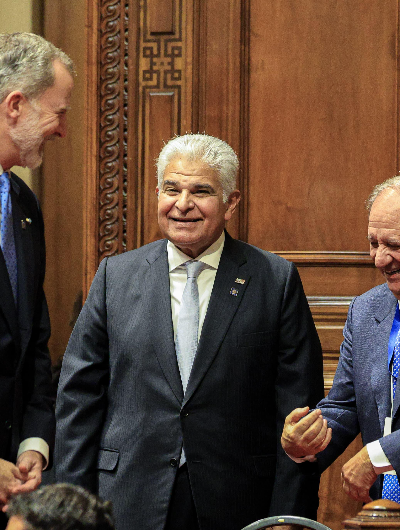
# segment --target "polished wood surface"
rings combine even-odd
[[[372,530],[387,529],[387,530],[391,529],[395,530],[400,528],[400,504],[386,499],[380,499],[365,504],[362,509],[356,516],[344,521],[344,530],[356,530],[367,529]]]
[[[85,135],[83,126],[85,107],[84,87],[86,63],[85,0],[58,0],[45,2],[44,17],[44,31],[45,37],[70,55],[76,65],[77,75],[71,101],[71,108],[67,113],[68,133],[66,138],[47,143],[42,170],[41,189],[40,197],[44,215],[47,252],[47,265],[45,285],[51,320],[52,334],[49,344],[50,352],[54,361],[62,356],[81,305],[83,268],[83,186],[85,170],[84,139]]]
[[[335,463],[331,466],[322,474],[319,491],[320,504],[318,512],[318,520],[333,530],[341,530],[343,527],[343,521],[356,515],[362,509],[362,503],[352,500],[348,495],[344,493],[341,487],[341,468],[354,454],[362,448],[361,438],[357,437],[341,456],[337,459]]]
[[[67,336],[60,326],[69,311],[80,282],[86,295],[100,260],[157,239],[155,159],[165,141],[175,134],[203,131],[227,140],[238,153],[241,163],[238,185],[243,193],[238,214],[228,227],[232,235],[297,263],[323,346],[326,392],[331,386],[338,359],[343,327],[351,298],[384,281],[369,260],[366,237],[367,217],[363,203],[374,185],[398,173],[398,78],[399,6],[397,0],[268,0],[140,0],[86,0],[86,18],[81,16],[83,0],[48,2],[47,37],[61,45],[80,63],[85,61],[84,87],[76,108],[85,109],[73,123],[73,141],[80,144],[63,152],[58,141],[47,151],[44,202],[50,248],[47,287],[56,334],[53,341],[64,345]],[[358,506],[341,493],[340,467],[361,445],[358,439],[322,477],[320,520],[335,530],[339,530],[342,520],[358,512]],[[81,42],[84,23],[87,31],[85,44]],[[77,256],[83,251],[83,271]],[[70,31],[61,31],[67,19]],[[78,220],[83,205],[83,226]],[[70,163],[76,170],[71,178]]]

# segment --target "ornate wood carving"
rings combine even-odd
[[[126,249],[126,215],[122,215],[126,209],[126,188],[127,184],[126,165],[127,109],[127,67],[126,62],[128,39],[127,27],[129,3],[118,0],[109,0],[101,2],[100,13],[100,68],[99,91],[100,95],[99,148],[99,261],[105,256],[110,256],[118,253]]]
[[[353,518],[345,520],[343,523],[346,530],[360,530],[366,528],[370,530],[389,529],[394,530],[400,528],[400,506],[398,503],[385,499],[378,499],[380,500],[373,501],[363,506],[362,510]]]

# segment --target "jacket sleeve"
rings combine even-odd
[[[319,473],[303,474],[300,466],[294,463],[284,452],[281,446],[280,439],[285,418],[294,408],[306,406],[314,407],[323,396],[323,378],[322,353],[319,340],[297,269],[291,263],[286,284],[282,305],[280,320],[280,337],[278,357],[278,367],[276,385],[276,398],[278,431],[277,448],[277,465],[273,496],[269,515],[296,515],[316,519],[318,504]]]
[[[93,492],[97,490],[96,474],[100,435],[107,406],[107,393],[109,374],[106,298],[106,275],[107,259],[103,259],[94,279],[87,299],[74,328],[64,356],[60,378],[56,409],[57,426],[55,456],[55,470],[57,482],[69,482],[83,486]]]
[[[25,334],[31,329],[29,340],[27,344],[21,369],[21,377],[17,377],[17,385],[21,384],[21,388],[16,387],[15,406],[17,410],[22,410],[19,438],[13,444],[14,450],[18,449],[18,444],[28,438],[41,438],[48,444],[51,455],[54,445],[54,433],[55,429],[54,408],[51,385],[51,364],[48,347],[48,342],[50,335],[50,323],[47,304],[43,288],[45,269],[45,248],[43,220],[39,205],[35,202],[36,215],[33,219],[36,231],[34,235],[35,252],[38,251],[38,270],[35,282],[36,288],[34,295],[34,300],[32,328],[21,329],[21,340],[25,340]]]
[[[317,407],[321,409],[324,417],[328,420],[328,424],[332,429],[332,438],[327,448],[316,456],[321,473],[341,454],[360,432],[360,428],[358,420],[354,382],[352,350],[353,342],[353,311],[355,298],[350,305],[348,315],[343,332],[344,338],[340,350],[340,356],[332,387],[327,397],[320,402]]]

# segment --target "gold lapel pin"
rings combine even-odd
[[[237,283],[242,285],[246,282],[245,281],[244,279],[236,278],[235,283]]]
[[[230,291],[230,294],[233,296],[238,296],[239,291],[236,289],[232,287]]]
[[[27,226],[27,223],[29,226],[32,222],[31,218],[27,218],[24,220],[25,219],[21,219],[21,225],[22,229],[24,229],[25,230]]]

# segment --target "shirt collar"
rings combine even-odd
[[[205,263],[214,269],[218,269],[219,262],[223,251],[225,240],[225,233],[223,231],[219,238],[201,254],[195,259]],[[191,258],[178,249],[171,241],[168,241],[167,248],[169,268],[169,272],[173,271]]]

